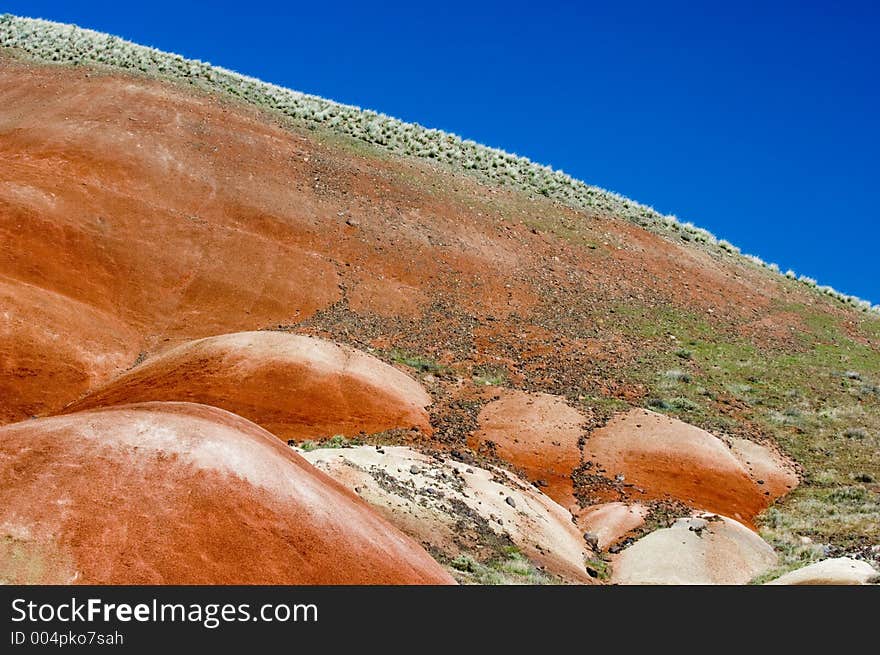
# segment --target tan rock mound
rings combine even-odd
[[[612,502],[593,506],[579,512],[577,518],[578,525],[595,539],[598,550],[604,550],[617,543],[628,533],[643,525],[649,510],[645,506],[637,504],[630,505],[620,502]]]
[[[843,557],[823,560],[791,572],[767,583],[771,585],[862,585],[880,581],[880,574],[867,562],[850,558]]]
[[[498,398],[484,406],[478,417],[479,429],[468,441],[473,450],[491,449],[498,457],[523,470],[530,482],[537,482],[548,496],[571,512],[578,506],[573,493],[571,474],[581,461],[579,442],[583,428],[584,417],[580,412],[568,406],[563,398],[543,393],[533,394],[515,390],[503,390]]]
[[[588,437],[584,450],[584,459],[593,462],[594,468],[610,478],[622,477],[631,498],[642,499],[675,498],[696,509],[707,510],[735,518],[748,524],[796,479],[791,471],[775,460],[770,451],[756,444],[745,445],[740,440],[735,451],[710,433],[676,419],[642,409],[633,409],[612,419],[606,426],[595,431]],[[747,469],[740,458],[752,462]]]
[[[377,432],[394,428],[417,428],[430,434],[430,422],[425,408],[432,401],[420,384],[402,372],[363,352],[307,336],[265,331],[230,334],[189,342],[143,363],[71,406],[67,411],[146,401],[186,401],[221,407],[251,420],[283,439],[295,439]]]
[[[315,469],[269,433],[246,420],[219,409],[184,403],[152,403],[23,422],[0,428],[0,580],[11,583],[156,584],[323,584],[450,583],[451,577],[417,544],[389,524],[358,498]]]
[[[325,448],[303,453],[304,457],[345,486],[354,490],[395,526],[452,559],[463,552],[473,552],[479,556],[481,549],[491,549],[499,540],[492,535],[506,536],[531,560],[566,581],[584,583],[593,582],[584,567],[585,559],[591,552],[567,511],[528,483],[499,468],[489,470],[462,463],[450,458],[430,457],[406,447],[388,447],[361,446],[337,449]]]
[[[654,531],[627,548],[612,560],[613,568],[612,582],[619,584],[658,584],[665,585],[744,584],[774,566],[777,560],[772,548],[750,529],[732,519],[715,515],[705,514],[698,516],[678,519],[671,527]]]

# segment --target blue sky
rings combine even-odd
[[[700,225],[752,253],[879,304],[880,171],[880,8],[869,3],[769,2],[486,2],[403,3],[189,2],[157,0],[126,7],[123,2],[1,2],[0,11],[74,23],[220,65],[285,86],[377,110],[521,154]]]

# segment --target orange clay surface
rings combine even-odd
[[[590,304],[602,309],[633,301],[668,302],[692,312],[712,309],[715,320],[731,321],[744,330],[763,318],[772,322],[771,299],[782,295],[782,282],[609,217],[578,212],[543,199],[526,199],[508,190],[491,188],[423,161],[364,154],[344,141],[282,126],[260,111],[167,83],[90,69],[32,65],[0,56],[0,292],[4,302],[0,320],[1,422],[52,414],[134,365],[179,343],[208,336],[285,326],[346,339],[366,339],[365,325],[378,329],[391,345],[421,337],[434,349],[450,348],[449,359],[465,356],[450,339],[469,320],[477,347],[474,360],[511,361],[507,344],[514,339],[524,359],[521,369],[546,388],[557,383],[545,369],[549,357],[572,372],[591,363],[623,366],[638,351],[590,317]],[[534,313],[557,317],[561,308],[574,312],[567,321],[588,321],[579,333],[597,332],[588,339],[565,337]],[[586,380],[600,391],[631,398],[639,394],[606,374],[587,370]],[[366,324],[346,327],[313,318],[338,307]],[[424,327],[414,330],[411,320],[425,320]],[[565,236],[573,224],[583,233]],[[801,297],[785,288],[790,302]]]
[[[502,459],[522,469],[530,482],[537,482],[545,493],[558,503],[571,511],[576,505],[572,487],[571,472],[580,464],[580,451],[578,443],[582,430],[583,416],[565,403],[563,399],[546,394],[531,394],[519,391],[502,391],[499,399],[486,404],[479,416],[480,429],[468,442],[474,450],[489,449]]]
[[[14,583],[165,584],[443,584],[453,580],[416,542],[401,533],[360,500],[258,426],[223,410],[187,403],[150,403],[23,422],[0,430],[0,579]]]
[[[607,425],[591,433],[584,446],[584,459],[609,478],[623,476],[629,497],[634,500],[674,498],[692,507],[718,513],[748,524],[781,493],[788,493],[777,484],[767,485],[765,479],[752,477],[747,466],[727,444],[710,433],[678,420],[643,409],[633,409],[612,419]],[[780,479],[786,475],[782,464],[764,464],[774,469],[773,478]],[[798,482],[795,476],[789,483],[793,487]]]
[[[143,363],[71,406],[66,411],[145,401],[190,401],[220,407],[252,420],[282,439],[320,438],[340,434],[351,436],[361,432],[374,433],[393,428],[417,428],[430,435],[430,425],[425,407],[432,401],[419,383],[397,369],[354,349],[311,337],[277,332],[247,332],[208,338],[186,343]]]

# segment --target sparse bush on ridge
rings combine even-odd
[[[395,153],[429,159],[473,172],[495,184],[508,185],[579,208],[616,215],[657,232],[676,235],[682,239],[708,245],[735,256],[739,256],[759,267],[778,273],[780,268],[752,255],[742,254],[735,246],[688,222],[681,223],[675,216],[661,214],[652,208],[613,192],[589,185],[551,167],[441,131],[402,121],[376,112],[287,89],[199,61],[132,43],[117,37],[65,24],[4,14],[0,18],[0,47],[14,48],[32,58],[46,62],[110,66],[187,83],[208,90],[228,94],[312,126],[322,125],[342,134],[385,148]],[[880,306],[817,284],[815,280],[802,275],[798,280],[828,296],[860,310],[880,313]],[[786,277],[796,279],[796,273],[788,270]]]
[[[310,452],[320,448],[329,449],[350,448],[356,446],[361,445],[361,441],[354,439],[350,439],[342,435],[335,435],[329,438],[321,440],[306,440],[298,444],[295,440],[288,440],[288,445],[297,447],[306,452]]]
[[[692,382],[692,376],[688,372],[677,369],[672,369],[666,371],[662,374],[663,378],[668,381],[685,383],[686,384]]]
[[[849,428],[845,430],[843,435],[845,438],[852,439],[862,440],[868,438],[868,432],[863,428],[857,428]]]
[[[740,249],[734,245],[727,241],[723,239],[718,241],[719,247],[724,250],[733,254],[740,254]]]

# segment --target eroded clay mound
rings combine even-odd
[[[739,438],[731,438],[730,443],[731,451],[744,467],[749,475],[758,485],[763,487],[765,495],[769,501],[785,495],[799,485],[799,479],[792,462],[775,450],[766,445]]]
[[[577,507],[572,485],[571,474],[581,461],[579,442],[583,428],[584,417],[559,397],[542,393],[533,394],[516,390],[503,390],[498,398],[484,406],[478,417],[479,429],[468,441],[473,450],[490,452],[524,471],[530,482],[537,483],[548,496],[570,511]]]
[[[221,407],[251,420],[283,439],[316,438],[341,434],[373,433],[394,428],[414,428],[430,433],[429,418],[425,408],[432,401],[419,383],[400,371],[367,354],[349,347],[306,336],[264,331],[230,334],[189,342],[147,361],[70,407],[68,411],[145,401],[186,401]]]
[[[613,559],[613,582],[619,584],[654,584],[671,585],[744,584],[776,565],[777,559],[771,547],[749,528],[727,517],[706,514],[678,519],[671,527],[654,531],[627,548]]]
[[[320,584],[449,583],[452,579],[426,552],[351,494],[255,424],[219,409],[184,403],[152,403],[17,423],[0,429],[0,581],[17,583],[154,584]]]
[[[629,497],[637,499],[675,498],[694,508],[716,512],[749,523],[791,485],[796,484],[796,477],[780,463],[775,464],[768,450],[756,444],[750,444],[747,448],[740,444],[738,453],[713,434],[679,420],[642,409],[634,409],[616,417],[588,437],[584,450],[584,459],[592,462],[594,469],[610,478],[623,479]],[[737,457],[737,453],[753,462],[748,467]]]
[[[584,529],[591,540],[595,540],[596,546],[599,550],[604,550],[620,541],[630,532],[642,526],[649,512],[648,508],[639,504],[628,504],[620,502],[610,502],[586,508],[577,514],[577,524]]]
[[[868,562],[845,557],[824,560],[790,572],[768,583],[772,585],[860,585],[880,582],[880,574]]]
[[[462,553],[481,555],[481,550],[497,547],[498,537],[507,537],[531,560],[566,581],[581,583],[593,582],[584,565],[591,551],[574,525],[568,512],[528,483],[501,469],[486,470],[448,458],[430,457],[406,447],[387,447],[362,446],[342,449],[319,449],[304,453],[304,457],[345,486],[354,490],[398,528],[447,556],[450,560]]]

